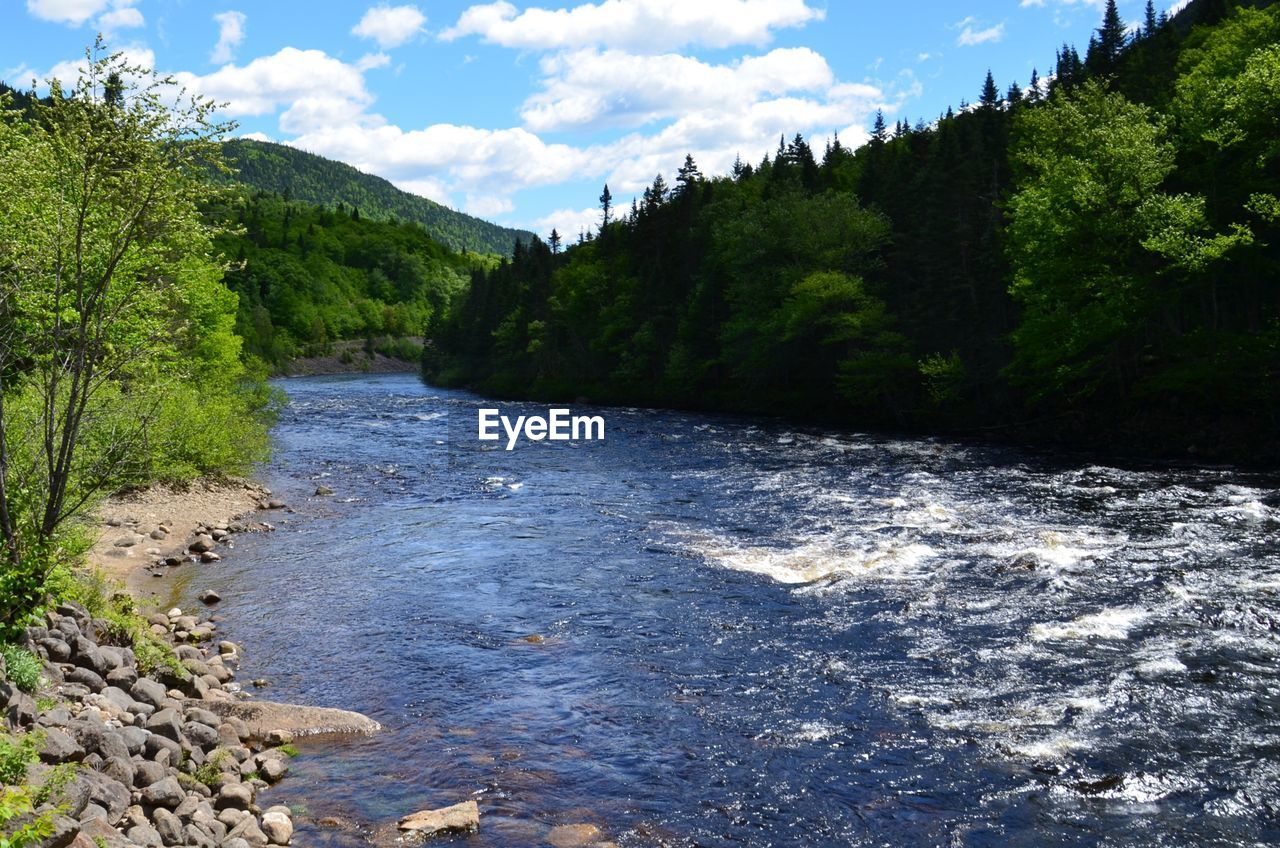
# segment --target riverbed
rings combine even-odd
[[[471,442],[479,405],[546,414],[546,406],[491,403],[468,393],[428,387],[409,374],[292,379],[264,480],[294,511],[273,515],[278,531],[239,539],[235,552],[188,585],[222,593],[223,629],[249,656],[242,679],[268,678],[270,698],[361,710],[388,728],[376,738],[305,744],[290,776],[269,799],[301,806],[298,845],[364,845],[359,827],[318,825],[325,816],[369,827],[417,810],[475,798],[483,815],[473,846],[537,846],[555,825],[590,824],[619,846],[1074,845],[1248,845],[1280,843],[1280,481],[1227,468],[1131,466],[943,440],[893,438],[754,419],[634,409],[574,409],[606,418],[604,441],[522,444],[511,451]]]

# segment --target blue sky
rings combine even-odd
[[[727,172],[736,155],[753,162],[776,147],[779,133],[813,136],[817,147],[835,131],[847,143],[861,143],[878,107],[889,118],[930,119],[964,99],[975,100],[988,67],[1003,90],[1014,79],[1024,86],[1034,66],[1044,75],[1064,40],[1084,49],[1105,0],[901,0],[895,3],[834,0],[543,0],[536,2],[326,2],[319,0],[5,0],[4,27],[0,29],[0,78],[19,88],[50,75],[73,77],[77,59],[98,30],[141,63],[178,75],[187,85],[223,103],[242,133],[292,144],[386,177],[401,187],[490,220],[547,233],[553,225],[571,236],[596,218],[595,201],[605,180],[622,205],[661,172],[669,179],[689,152],[707,174]],[[1125,21],[1139,19],[1146,0],[1120,0]]]

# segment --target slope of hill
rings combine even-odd
[[[385,179],[364,173],[349,165],[283,145],[248,139],[235,139],[225,143],[227,160],[239,171],[238,180],[249,187],[276,193],[288,198],[324,206],[335,206],[339,203],[358,209],[361,215],[373,219],[411,221],[421,224],[432,237],[454,249],[510,256],[516,239],[530,240],[532,233],[503,227],[448,208],[431,200],[400,190]]]

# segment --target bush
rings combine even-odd
[[[21,692],[32,693],[39,687],[41,680],[42,666],[37,657],[28,651],[14,645],[2,645],[0,649],[0,654],[4,658],[7,676],[17,687]]]

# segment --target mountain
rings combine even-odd
[[[243,138],[227,141],[224,148],[228,162],[239,171],[238,181],[250,187],[279,194],[287,198],[324,206],[335,206],[340,203],[359,210],[360,215],[373,219],[411,221],[421,224],[432,237],[456,250],[511,256],[515,240],[531,241],[532,233],[500,226],[448,208],[429,199],[400,190],[387,180],[360,171],[352,166],[284,145]]]

